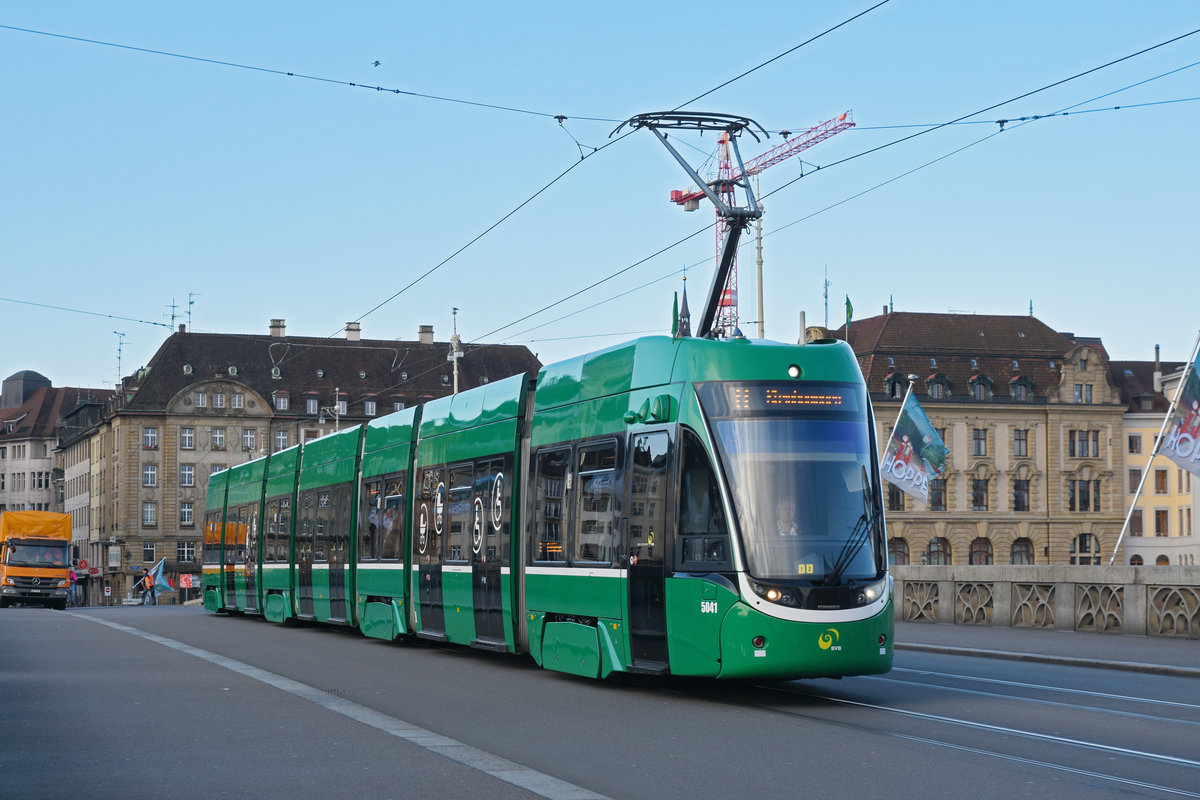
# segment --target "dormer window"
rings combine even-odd
[[[1033,398],[1033,385],[1031,380],[1025,376],[1016,376],[1010,380],[1010,393],[1014,401],[1027,402]]]
[[[949,380],[942,373],[937,373],[930,376],[926,379],[926,387],[928,395],[932,399],[940,400],[948,398],[951,394]]]
[[[977,401],[988,401],[993,395],[991,379],[984,375],[976,375],[971,378],[968,384],[970,393],[973,399]]]

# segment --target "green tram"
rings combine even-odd
[[[207,611],[261,615],[272,623],[298,620],[357,627],[366,635],[387,640],[414,637],[530,656],[544,668],[590,677],[629,673],[741,678],[830,677],[887,672],[893,659],[893,611],[872,413],[862,376],[850,347],[834,339],[800,345],[655,336],[545,367],[534,377],[521,375],[412,407],[221,472],[210,481],[205,530],[203,594]]]

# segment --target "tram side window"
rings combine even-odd
[[[289,561],[288,540],[290,534],[291,508],[291,497],[283,496],[267,500],[267,527],[264,545],[264,562],[285,562]]]
[[[312,563],[314,555],[314,539],[316,527],[317,493],[314,489],[300,493],[300,515],[298,520],[297,539],[297,560]]]
[[[381,526],[381,558],[385,560],[397,560],[403,556],[403,536],[405,517],[405,498],[406,476],[403,474],[386,479],[382,501]]]
[[[360,521],[358,558],[360,562],[378,560],[379,556],[381,533],[380,529],[381,515],[380,503],[383,481],[377,479],[364,482],[362,507],[363,511]]]
[[[565,509],[566,481],[570,457],[570,450],[540,451],[537,457],[537,468],[534,490],[534,546],[531,555],[536,562],[566,562],[565,525]]]
[[[657,432],[635,436],[633,441],[631,456],[631,486],[629,518],[630,563],[646,566],[663,563],[663,555],[666,549],[667,483],[670,440],[666,432]]]
[[[511,500],[502,457],[489,460],[476,462],[476,487],[482,512],[482,541],[476,551],[477,560],[491,562],[499,559],[504,563],[508,563],[509,539],[501,533],[506,531],[509,524],[506,512],[510,507]]]
[[[618,475],[616,469],[617,451],[615,442],[599,447],[581,448],[579,452],[578,489],[576,493],[574,555],[574,562],[611,564],[616,541],[618,509],[617,504]]]
[[[701,569],[711,571],[731,569],[729,536],[717,483],[711,462],[697,436],[684,428],[682,440],[682,456],[680,502],[680,526],[679,568],[684,571]]]
[[[422,469],[416,488],[418,508],[413,539],[414,561],[419,565],[431,565],[441,563],[442,557],[441,544],[441,534],[443,526],[444,502],[443,470],[440,466]]]
[[[245,564],[245,548],[247,513],[245,505],[228,508],[225,527],[224,558],[226,564]]]
[[[315,562],[326,562],[345,563],[348,559],[351,516],[350,489],[349,483],[316,490]]]
[[[205,528],[203,550],[203,564],[210,565],[220,564],[221,530],[222,509],[207,511],[205,518]]]
[[[468,556],[473,527],[473,506],[472,499],[473,463],[452,466],[449,470],[449,484],[447,488],[447,521],[448,525],[447,562],[465,562]]]
[[[241,540],[241,545],[238,555],[238,563],[245,563],[249,559],[253,562],[257,562],[259,523],[259,502],[253,502],[243,508],[244,535]]]

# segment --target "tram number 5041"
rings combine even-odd
[[[719,612],[718,602],[714,600],[702,600],[700,603],[700,612],[703,614],[715,614]]]

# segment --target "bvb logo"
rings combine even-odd
[[[818,641],[819,647],[823,650],[841,650],[840,645],[835,644],[839,639],[839,634],[836,628],[829,628],[819,637]]]

